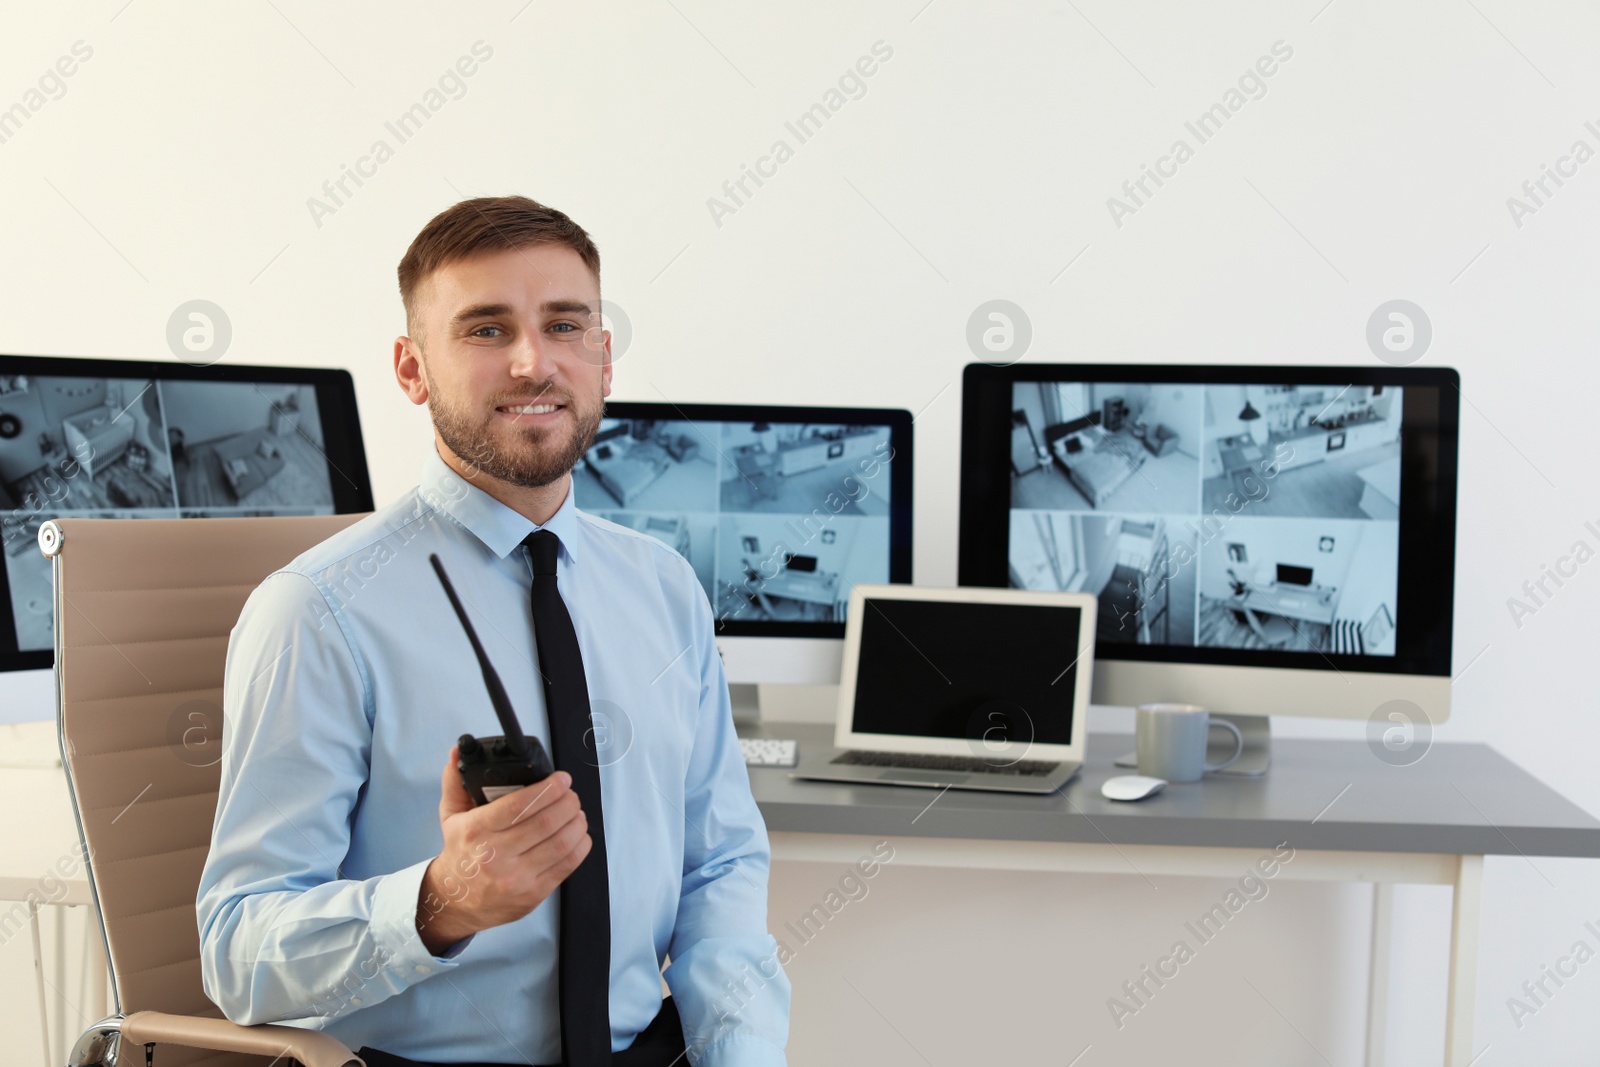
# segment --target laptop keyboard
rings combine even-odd
[[[851,750],[842,753],[830,762],[837,764],[890,767],[904,769],[955,772],[973,774],[992,774],[1034,776],[1044,776],[1056,771],[1060,764],[1053,761],[1021,760],[1008,764],[1000,765],[981,758],[955,756]]]

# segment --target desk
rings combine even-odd
[[[776,454],[766,452],[760,445],[744,445],[737,448],[734,459],[737,470],[750,487],[752,501],[777,498],[778,493],[779,461]]]
[[[1265,457],[1262,447],[1251,442],[1246,444],[1222,446],[1219,450],[1219,456],[1225,475],[1231,478],[1252,472]]]
[[[839,574],[831,572],[805,572],[786,569],[762,581],[759,591],[770,596],[777,596],[813,604],[825,605],[832,608],[839,599]]]
[[[1272,583],[1265,586],[1251,586],[1243,597],[1227,601],[1226,606],[1240,610],[1248,610],[1330,626],[1334,619],[1337,606],[1337,596],[1331,590],[1325,595],[1310,587],[1298,586],[1285,586],[1278,583]]]
[[[935,799],[935,790],[793,780],[783,768],[751,768],[752,789],[768,826],[774,859],[850,863],[892,834],[898,865],[1040,871],[1236,877],[1265,853],[1286,841],[1297,853],[1277,876],[1297,880],[1450,885],[1454,890],[1445,1044],[1448,1067],[1470,1064],[1482,867],[1484,855],[1600,857],[1600,823],[1484,744],[1437,744],[1417,763],[1400,769],[1379,761],[1362,741],[1275,739],[1272,769],[1263,777],[1218,779],[1170,789],[1138,804],[1116,804],[1099,795],[1101,782],[1119,773],[1111,761],[1130,747],[1130,734],[1090,734],[1085,768],[1062,792],[1044,797],[951,790]],[[744,736],[797,738],[802,762],[833,752],[830,724],[771,722],[740,728]],[[1368,1052],[1381,1045],[1386,999],[1385,943],[1386,913],[1378,914],[1368,1018]]]

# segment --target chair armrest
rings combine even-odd
[[[187,1047],[261,1055],[270,1058],[288,1057],[307,1067],[365,1067],[364,1062],[336,1038],[323,1032],[281,1025],[242,1026],[226,1020],[144,1011],[129,1015],[119,1027],[125,1048],[153,1043],[171,1043]]]

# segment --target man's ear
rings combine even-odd
[[[611,350],[612,340],[611,330],[603,330],[605,355],[602,367],[602,397],[606,398],[610,396],[613,371],[612,354]]]
[[[428,401],[429,394],[425,377],[423,373],[421,345],[411,338],[403,335],[396,339],[394,350],[394,370],[396,378],[402,389],[413,404],[422,405]]]

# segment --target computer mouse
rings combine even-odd
[[[1168,784],[1166,780],[1160,778],[1137,775],[1128,775],[1109,778],[1101,787],[1102,795],[1109,799],[1117,801],[1137,801],[1158,793]]]

